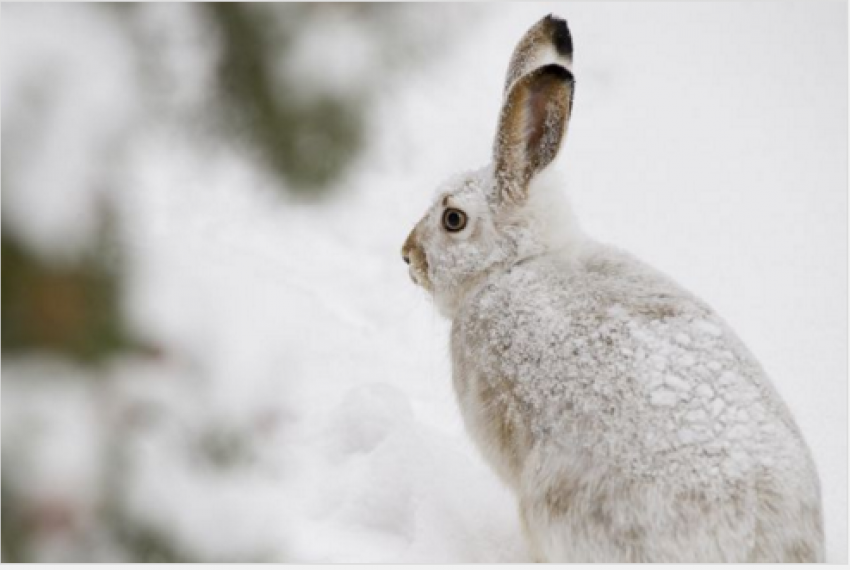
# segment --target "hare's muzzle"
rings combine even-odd
[[[406,264],[410,265],[411,261],[411,255],[414,249],[418,249],[418,244],[415,237],[416,230],[414,229],[408,236],[406,240],[403,245],[401,252],[402,258]]]
[[[409,273],[414,283],[430,290],[430,282],[427,274],[428,266],[426,257],[416,237],[416,230],[414,229],[407,238],[402,248],[401,254],[405,263],[409,265]]]

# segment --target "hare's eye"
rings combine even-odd
[[[450,208],[445,210],[442,220],[445,229],[450,232],[458,232],[464,229],[467,223],[467,216],[463,211],[456,209]]]

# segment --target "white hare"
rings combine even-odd
[[[518,45],[510,62],[491,166],[453,178],[408,238],[401,251],[414,281],[432,294],[441,312],[452,320],[451,347],[454,386],[467,429],[490,464],[518,498],[520,515],[533,557],[539,561],[614,562],[739,562],[822,561],[824,549],[819,481],[810,453],[790,414],[757,361],[724,322],[706,304],[657,271],[624,252],[584,237],[568,217],[559,217],[550,199],[558,190],[550,172],[543,172],[555,157],[564,138],[573,102],[572,40],[565,21],[549,15],[530,29]]]

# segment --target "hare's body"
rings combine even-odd
[[[528,259],[492,276],[460,306],[452,327],[452,356],[455,387],[468,430],[502,479],[517,492],[523,519],[535,554],[546,561],[811,561],[823,557],[819,489],[809,454],[790,415],[753,357],[707,306],[658,273],[619,251],[588,242],[566,254],[552,253]]]
[[[572,562],[741,562],[822,561],[823,532],[818,478],[807,447],[790,414],[754,357],[709,307],[664,276],[626,254],[584,238],[570,216],[560,216],[550,199],[561,189],[545,172],[561,146],[573,104],[572,41],[565,21],[549,15],[530,29],[516,47],[508,71],[491,166],[451,179],[401,248],[413,280],[432,293],[441,312],[452,320],[452,357],[454,384],[467,429],[501,478],[515,491],[531,551],[538,560]]]

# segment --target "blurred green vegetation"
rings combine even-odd
[[[219,81],[227,112],[225,129],[237,138],[247,138],[258,151],[264,162],[287,183],[286,187],[297,193],[315,193],[327,190],[354,156],[363,139],[362,102],[358,96],[319,94],[302,101],[286,94],[293,88],[285,84],[281,87],[271,72],[278,54],[285,51],[295,32],[290,26],[271,27],[267,22],[273,21],[262,7],[253,4],[225,3],[210,3],[204,5],[221,33],[223,52],[219,73]],[[302,12],[309,10],[308,6],[287,7],[289,11]]]
[[[23,519],[14,480],[4,472],[0,481],[0,518],[2,522],[0,537],[0,542],[2,546],[3,562],[24,562],[28,558],[24,550],[28,539],[28,530],[23,523]],[[3,463],[8,460],[4,456]]]
[[[218,142],[249,152],[259,166],[279,178],[281,193],[312,200],[326,197],[365,145],[364,127],[370,98],[380,86],[373,81],[363,81],[365,87],[354,92],[334,93],[294,84],[298,79],[281,74],[281,63],[306,26],[320,25],[326,15],[343,13],[346,25],[361,27],[378,46],[378,69],[400,68],[416,55],[416,34],[410,34],[410,21],[403,22],[408,7],[372,4],[294,4],[210,3],[195,5],[190,13],[215,37],[219,55],[210,107],[192,110],[189,124],[199,117]],[[154,357],[157,353],[134,338],[123,313],[124,277],[121,218],[106,207],[98,211],[100,231],[95,239],[73,258],[47,257],[3,224],[2,237],[2,357],[47,354],[81,365],[94,368],[131,352]],[[181,562],[199,559],[167,532],[133,518],[124,507],[125,483],[130,468],[123,445],[133,434],[117,425],[107,435],[106,451],[101,459],[106,477],[98,500],[97,527],[128,560],[143,562]],[[16,492],[20,472],[6,469],[2,476],[2,550],[4,561],[25,562],[37,558],[36,521],[41,517],[66,516],[60,504],[58,514],[44,513]],[[252,462],[250,436],[235,431],[213,430],[199,434],[192,447],[196,460],[210,470],[225,471]],[[156,37],[145,36],[138,22],[143,5],[97,5],[97,9],[109,12],[126,35],[134,38],[139,58],[155,68],[163,62],[144,59]],[[7,170],[19,165],[3,163],[3,195],[31,190],[12,186],[19,177],[7,176]],[[4,461],[16,461],[12,454],[30,445],[26,440],[9,447],[4,440]],[[160,86],[143,76],[142,87],[154,93]],[[17,149],[15,138],[3,132],[3,144]],[[259,561],[270,557],[258,552],[252,558]],[[38,164],[37,168],[50,168],[50,164]]]
[[[304,197],[320,197],[330,189],[364,145],[364,115],[369,92],[341,93],[318,92],[308,97],[294,97],[296,79],[274,71],[305,24],[321,24],[323,17],[333,11],[343,11],[351,25],[366,28],[386,52],[411,52],[399,33],[398,20],[404,12],[397,7],[369,4],[300,4],[226,3],[202,3],[195,15],[212,28],[220,48],[215,105],[203,112],[219,137],[228,143],[250,149],[261,165],[281,179],[280,189]],[[120,220],[105,210],[99,214],[104,230],[78,259],[59,262],[39,256],[15,235],[3,229],[2,240],[2,350],[4,355],[42,350],[64,355],[78,362],[95,363],[135,346],[121,317],[121,266],[119,242]],[[119,15],[116,21],[129,25],[139,16],[139,5],[124,7],[103,6]],[[27,189],[9,187],[12,177],[3,176],[3,192],[21,192]],[[14,148],[16,140],[4,136],[4,143]],[[137,37],[140,51],[150,45]],[[392,56],[377,65],[391,65]]]
[[[14,235],[4,228],[2,237],[2,356],[41,351],[57,353],[82,364],[96,364],[116,353],[142,347],[133,341],[125,325],[120,306],[121,279],[120,262],[115,256],[117,250],[113,216],[104,213],[102,230],[95,244],[79,259],[67,261],[48,260],[29,249]]]

